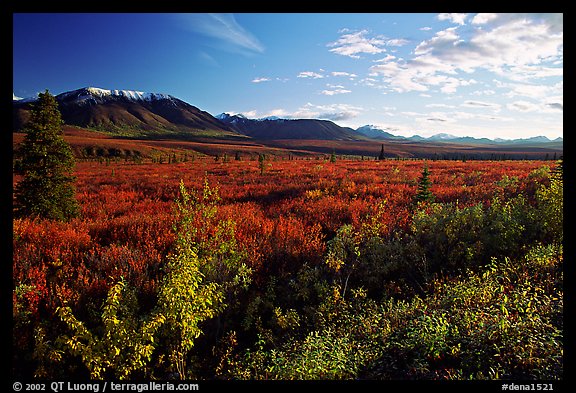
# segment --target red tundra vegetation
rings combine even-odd
[[[551,349],[537,343],[531,356],[513,363],[501,323],[514,325],[533,309],[509,309],[501,321],[493,321],[487,304],[476,317],[499,334],[492,344],[500,346],[501,358],[478,355],[473,366],[469,354],[489,343],[467,344],[463,331],[459,342],[445,316],[439,312],[449,288],[464,288],[484,273],[477,269],[490,263],[490,256],[512,258],[529,251],[528,245],[518,246],[517,254],[505,254],[506,247],[496,247],[494,255],[489,254],[489,242],[480,236],[461,250],[467,262],[488,256],[476,265],[438,267],[432,248],[434,225],[445,215],[464,223],[446,236],[454,250],[464,244],[458,236],[475,226],[464,219],[478,213],[485,220],[499,212],[521,212],[519,205],[538,208],[540,191],[550,186],[552,161],[456,161],[386,160],[380,161],[266,158],[261,164],[255,157],[195,158],[184,161],[179,155],[176,163],[140,163],[124,160],[78,162],[76,166],[76,189],[81,215],[67,223],[25,218],[13,220],[14,374],[22,376],[57,377],[63,375],[102,377],[114,376],[172,378],[178,375],[189,378],[463,378],[533,377],[540,364],[545,378],[560,378],[561,367],[556,360],[542,363]],[[222,291],[227,309],[201,323],[202,334],[189,354],[187,371],[175,371],[162,348],[169,347],[171,335],[160,329],[152,351],[132,374],[120,373],[121,363],[109,362],[101,375],[88,365],[87,355],[71,343],[87,343],[57,311],[66,306],[96,334],[102,307],[121,280],[132,289],[139,304],[131,312],[144,316],[153,311],[166,275],[166,257],[174,253],[177,238],[175,201],[181,197],[180,181],[189,192],[195,192],[198,211],[189,221],[198,257],[231,258],[249,269],[251,279],[245,288]],[[376,259],[393,261],[393,247],[398,247],[398,255],[421,255],[429,270],[415,278],[407,270],[370,268]],[[428,166],[434,202],[426,206],[413,204],[424,165]],[[421,338],[431,346],[407,352],[394,342],[417,342],[416,335],[427,331],[423,326],[434,330],[436,336]],[[554,269],[556,279],[544,289],[551,308],[559,291],[558,259],[556,265],[547,264],[545,269]],[[520,284],[503,280],[503,292],[512,301]],[[322,358],[322,342],[336,354],[329,361]],[[232,277],[231,270],[217,270],[214,277]],[[525,236],[528,220],[514,226]],[[428,315],[424,311],[421,298],[430,300]],[[417,324],[409,329],[401,315]],[[297,362],[307,365],[303,371],[295,368]],[[316,356],[323,365],[308,363]],[[405,364],[389,360],[397,355]],[[540,297],[530,307],[544,304]],[[338,369],[331,361],[343,361]],[[541,292],[528,289],[528,296]],[[443,322],[447,331],[439,334]],[[515,237],[501,241],[521,241]],[[537,244],[548,244],[540,237]]]

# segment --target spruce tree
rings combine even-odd
[[[263,175],[265,170],[265,155],[263,154],[259,154],[258,160],[259,164],[260,174]]]
[[[380,153],[378,159],[379,160],[385,160],[384,148],[384,144],[382,144]]]
[[[428,166],[426,165],[423,170],[421,177],[418,184],[418,191],[414,198],[414,203],[423,202],[434,202],[434,194],[430,191],[431,184],[431,180],[430,182],[429,175]]]
[[[77,215],[79,210],[75,195],[74,182],[75,178],[72,174],[74,167],[74,160],[70,146],[64,140],[62,134],[62,127],[63,123],[56,99],[47,91],[40,93],[37,101],[32,108],[30,120],[26,127],[26,135],[19,152],[21,156],[21,171],[24,178],[15,186],[15,217],[30,216],[65,221]]]

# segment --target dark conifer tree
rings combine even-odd
[[[74,177],[72,173],[74,168],[74,159],[70,145],[64,141],[62,134],[62,127],[63,123],[56,99],[47,91],[41,93],[31,112],[30,122],[26,125],[26,135],[19,152],[21,156],[21,171],[24,178],[15,186],[15,213],[16,217],[33,216],[56,220],[66,221],[78,215],[79,209],[75,196]]]
[[[384,150],[384,145],[382,144],[380,153],[378,159],[379,160],[383,160],[385,159]]]
[[[423,202],[434,202],[435,197],[434,196],[430,189],[432,183],[429,178],[428,166],[426,165],[423,170],[421,177],[418,184],[418,191],[414,198],[414,203]]]

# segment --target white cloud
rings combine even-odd
[[[386,41],[386,45],[389,46],[403,46],[411,42],[405,39],[391,39]]]
[[[472,24],[479,25],[483,28],[488,27],[492,28],[504,25],[515,20],[528,20],[547,25],[552,33],[558,33],[563,32],[563,13],[479,13],[472,18]]]
[[[311,71],[303,71],[305,72],[301,72],[296,76],[299,78],[310,78],[317,79],[324,78],[324,75]]]
[[[545,64],[560,61],[563,53],[563,32],[558,30],[559,18],[549,17],[534,17],[500,18],[499,23],[491,22],[496,19],[485,16],[476,18],[476,22],[485,21],[482,29],[475,29],[462,36],[457,25],[437,32],[433,37],[418,44],[413,51],[414,57],[407,60],[398,60],[388,57],[381,59],[380,64],[374,65],[370,68],[370,77],[383,76],[382,82],[392,89],[399,92],[410,91],[426,91],[432,86],[437,86],[442,92],[450,94],[455,92],[458,87],[476,83],[471,79],[455,78],[460,72],[471,73],[481,69],[488,70],[513,80],[531,80],[552,77],[560,77],[564,74],[562,67],[552,67]],[[446,74],[455,76],[450,78]]]
[[[461,25],[465,25],[465,20],[468,14],[464,13],[442,13],[437,16],[437,19],[441,21],[448,20],[455,24]]]
[[[221,48],[227,50],[247,55],[255,53],[263,53],[265,49],[261,42],[251,33],[242,27],[236,20],[233,14],[201,13],[196,14],[180,14],[176,16],[180,21],[183,28],[210,37],[217,39],[221,44],[225,44]]]
[[[418,30],[424,31],[428,31],[433,30],[431,29],[433,28],[426,26],[421,28]]]
[[[388,54],[385,57],[380,59],[374,60],[374,62],[379,63],[388,62],[393,60],[397,58],[396,57],[392,55]]]
[[[292,118],[310,118],[325,119],[334,121],[343,120],[347,120],[358,116],[363,110],[362,108],[347,104],[317,105],[308,102],[306,105],[300,108],[295,112],[291,114]]]
[[[493,90],[491,89],[486,89],[484,90],[478,90],[471,93],[470,94],[475,96],[484,95],[493,95],[497,93]]]
[[[373,87],[377,87],[377,84],[378,80],[373,78],[364,78],[359,81],[359,84],[366,86]]]
[[[512,98],[518,96],[526,97],[539,100],[552,96],[563,96],[563,83],[562,81],[552,85],[542,85],[522,83],[502,83],[498,86],[501,88],[507,88],[511,90],[503,95]]]
[[[274,109],[268,112],[262,116],[260,117],[273,117],[288,118],[290,117],[290,113],[283,109],[279,108],[280,109]]]
[[[333,71],[335,72],[331,72],[331,75],[336,77],[340,77],[340,76],[344,77],[348,77],[352,79],[357,77],[357,75],[353,73],[344,72],[338,71]]]
[[[454,105],[442,104],[428,104],[424,106],[428,108],[455,108],[455,106]]]
[[[250,118],[262,118],[275,116],[276,117],[288,119],[322,119],[334,121],[340,121],[352,119],[358,116],[365,109],[347,104],[318,105],[310,103],[308,103],[293,111],[289,111],[282,108],[277,108],[260,114],[255,110],[240,113],[243,115]],[[239,112],[227,112],[233,114]]]
[[[269,81],[272,79],[265,77],[257,77],[252,80],[252,83],[260,83]]]
[[[516,66],[511,67],[509,73],[507,73],[508,78],[512,80],[522,81],[526,81],[532,79],[538,79],[552,77],[563,77],[563,67],[548,67],[540,65],[536,66],[536,65],[521,64]]]
[[[471,23],[475,25],[484,24],[488,23],[489,22],[498,18],[498,14],[492,13],[478,13],[472,18]]]
[[[452,27],[437,32],[434,37],[429,40],[421,42],[414,50],[415,55],[422,55],[454,47],[458,43],[459,37],[456,32],[457,27]]]
[[[255,118],[257,115],[257,111],[255,110],[250,110],[252,111],[234,113],[230,112],[228,113],[235,114],[240,114],[248,118]]]
[[[471,85],[477,83],[474,79],[467,80],[444,75],[440,75],[436,73],[438,69],[432,64],[421,62],[409,62],[405,63],[397,62],[387,62],[389,63],[379,64],[371,67],[371,76],[375,76],[380,75],[384,76],[383,81],[389,85],[393,90],[398,92],[415,91],[428,91],[431,86],[437,86],[441,92],[449,94],[455,93],[458,87]]]
[[[443,75],[428,75],[422,77],[416,78],[417,81],[425,85],[439,86],[441,92],[443,93],[450,94],[455,93],[458,87],[463,86],[468,86],[477,82],[473,79],[467,80],[450,77]]]
[[[327,44],[327,46],[331,48],[329,51],[337,54],[354,58],[360,58],[359,54],[375,54],[385,52],[384,46],[386,45],[386,41],[383,38],[379,37],[370,38],[365,36],[369,33],[366,29],[361,31],[344,34],[336,41]]]
[[[323,90],[320,94],[324,95],[331,96],[339,94],[344,94],[351,93],[351,91],[343,88],[335,88],[337,89],[327,90]]]
[[[527,97],[535,99],[542,98],[547,95],[551,88],[550,86],[544,85],[521,84],[519,83],[511,83],[506,85],[512,90],[504,95],[511,98],[518,96]]]

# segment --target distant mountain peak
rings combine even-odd
[[[28,97],[24,98],[16,96],[13,92],[13,102],[20,103],[24,103],[36,101],[37,97]]]
[[[288,119],[271,116],[260,118],[248,118],[242,115],[231,115],[227,113],[223,113],[215,116],[217,119],[230,126],[236,131],[242,134],[258,139],[270,140],[271,139],[305,139],[328,140],[364,140],[365,138],[360,134],[349,128],[340,126],[328,120],[312,119]]]
[[[220,120],[227,120],[231,118],[237,118],[244,119],[248,119],[247,117],[239,113],[235,114],[230,113],[226,112],[224,112],[214,116],[216,118]]]
[[[450,134],[444,133],[439,133],[429,137],[428,139],[433,140],[445,140],[456,139],[459,137]]]
[[[562,144],[563,140],[561,137],[551,140],[545,136],[538,136],[521,139],[511,139],[511,140],[499,138],[494,139],[484,138],[478,138],[467,136],[457,136],[446,133],[438,133],[426,138],[416,135],[408,137],[397,136],[389,132],[395,129],[373,125],[365,125],[356,129],[356,131],[370,138],[378,140],[388,140],[392,139],[399,140],[406,140],[418,142],[453,143],[478,144],[521,144],[542,143],[557,142]]]
[[[62,100],[67,100],[72,99],[79,103],[97,101],[109,99],[126,99],[132,101],[142,101],[165,100],[172,100],[175,98],[165,93],[148,93],[140,91],[130,90],[111,90],[94,87],[86,87],[80,89],[59,94],[57,97]]]
[[[393,131],[392,129],[388,128],[383,129],[379,126],[373,125],[365,125],[356,129],[357,132],[370,138],[379,139],[405,139],[402,137],[398,137],[387,131]]]
[[[148,93],[132,90],[111,90],[94,87],[85,87],[59,94],[55,96],[63,119],[67,124],[77,126],[122,133],[130,135],[141,135],[160,132],[175,135],[198,135],[202,133],[209,135],[240,136],[229,127],[205,112],[179,99],[167,94],[159,93]],[[30,105],[24,100],[14,100],[14,129],[21,129],[29,118]]]
[[[250,118],[240,113],[233,114],[226,112],[214,116],[214,117],[220,120],[230,120],[230,119],[234,120],[234,118],[239,119],[254,121],[283,121],[288,120],[288,119],[277,117],[279,116],[268,116],[260,118]]]

